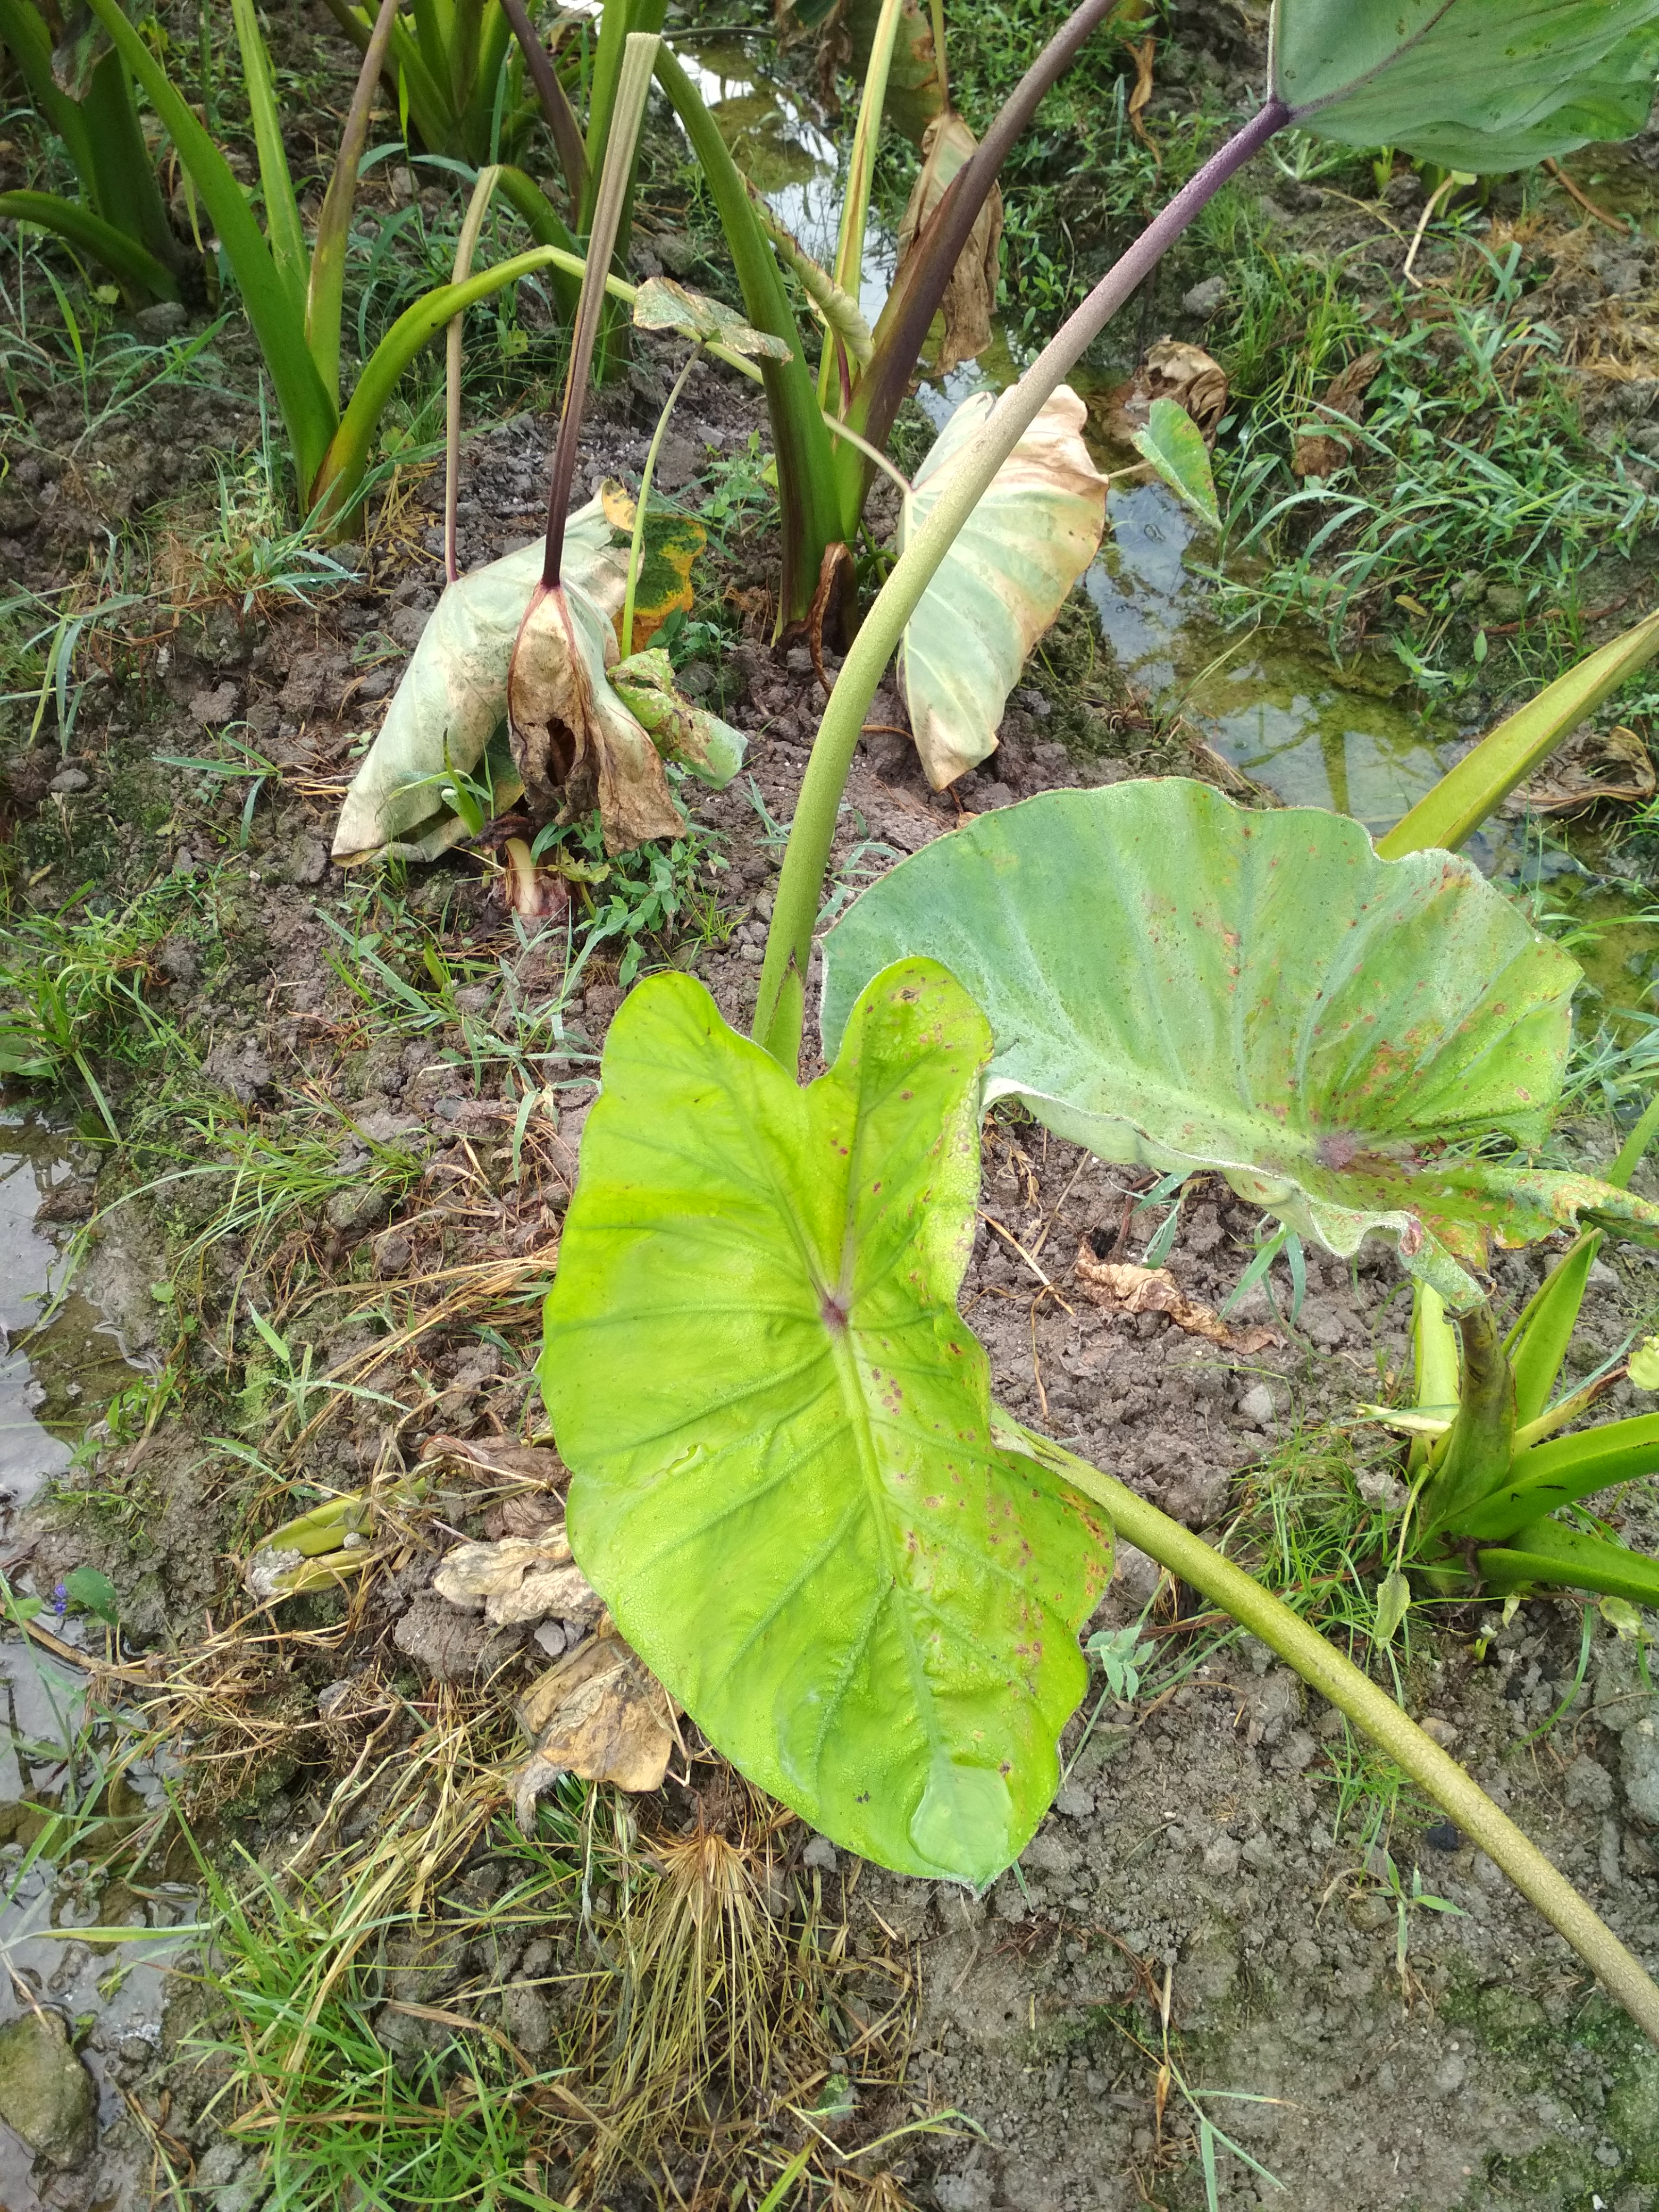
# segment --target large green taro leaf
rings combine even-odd
[[[1072,1493],[991,1442],[988,1361],[955,1304],[972,1236],[978,1183],[978,1093],[991,1033],[960,986],[932,963],[916,960],[878,977],[849,1012],[836,1066],[805,1091],[764,1051],[726,1026],[703,987],[684,975],[653,978],[629,998],[611,1026],[548,1308],[541,1378],[560,1449],[573,1471],[568,1525],[575,1554],[629,1639],[724,1753],[836,1841],[902,1872],[982,1883],[1016,1858],[1054,1794],[1058,1732],[1085,1686],[1077,1635],[1110,1571],[1109,1536]]]
[[[1462,1262],[1483,1263],[1491,1244],[1528,1243],[1582,1214],[1653,1232],[1659,1209],[1592,1180],[1446,1153],[1446,1146],[1503,1132],[1523,1146],[1543,1139],[1559,1093],[1577,970],[1464,860],[1437,851],[1383,862],[1356,822],[1313,809],[1249,813],[1196,781],[1170,779],[1047,794],[978,818],[897,866],[863,895],[826,939],[823,1033],[830,1049],[865,980],[896,958],[925,954],[943,963],[988,1013],[996,1044],[986,1093],[1023,1097],[1047,1125],[1114,1162],[1221,1170],[1237,1191],[1344,1255],[1373,1231],[1394,1237],[1407,1265],[1460,1308],[1478,1294]]]
[[[1659,0],[1279,0],[1274,12],[1273,88],[1304,128],[1356,146],[1392,145],[1453,167],[1483,173],[1522,167],[1591,140],[1626,138],[1646,121],[1659,63]]]

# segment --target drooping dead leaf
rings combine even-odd
[[[673,1706],[667,1693],[629,1646],[613,1632],[600,1631],[536,1680],[520,1705],[519,1720],[533,1743],[531,1754],[513,1781],[520,1826],[528,1832],[533,1824],[536,1797],[567,1772],[642,1794],[660,1787],[676,1741]]]
[[[1165,337],[1152,346],[1143,366],[1129,380],[1091,404],[1091,410],[1104,435],[1117,446],[1133,450],[1136,434],[1147,428],[1153,403],[1159,398],[1171,399],[1186,410],[1211,447],[1227,405],[1229,388],[1225,370],[1201,348]]]
[[[514,645],[541,571],[544,550],[539,540],[449,584],[425,625],[374,744],[359,767],[341,811],[332,854],[344,864],[389,849],[407,857],[431,860],[470,834],[467,822],[443,793],[477,769],[507,712],[507,676]],[[628,556],[597,498],[569,518],[563,543],[566,585],[580,587],[609,619],[622,607]],[[494,798],[503,805],[517,796],[517,783],[497,778]]]
[[[1552,758],[1545,774],[1504,802],[1504,813],[1572,814],[1601,804],[1642,804],[1653,798],[1658,781],[1649,746],[1635,731],[1620,725],[1607,732],[1587,732]]]
[[[659,276],[648,278],[638,288],[633,307],[634,325],[645,330],[678,336],[697,343],[720,345],[749,359],[790,360],[792,349],[782,339],[757,330],[730,308],[669,278]]]
[[[611,688],[606,670],[617,656],[612,622],[574,584],[538,587],[520,630],[508,676],[507,696],[513,754],[528,800],[540,818],[576,818],[598,806],[607,854],[624,852],[653,838],[676,838],[684,830],[656,747]]]
[[[502,1626],[544,1620],[598,1620],[603,1604],[573,1560],[562,1525],[533,1538],[505,1537],[497,1542],[469,1542],[452,1548],[434,1577],[433,1588],[448,1602],[465,1611],[481,1612],[493,1626]]]
[[[1316,406],[1317,416],[1334,423],[1331,430],[1304,430],[1295,440],[1291,460],[1292,471],[1298,477],[1328,477],[1353,459],[1354,439],[1340,427],[1342,419],[1357,425],[1363,421],[1364,399],[1382,364],[1380,352],[1367,351],[1346,367],[1332,381]]]
[[[1083,441],[1084,404],[1063,385],[1045,404],[960,531],[906,628],[899,662],[901,681],[918,751],[933,787],[941,789],[994,750],[1007,698],[1034,644],[1050,626],[1070,590],[1099,550],[1108,489]],[[992,394],[974,394],[957,409],[920,469],[900,522],[900,550],[923,524],[995,404]]]
[[[1271,1328],[1231,1330],[1213,1309],[1184,1297],[1167,1268],[1151,1269],[1130,1263],[1100,1261],[1085,1237],[1078,1254],[1077,1273],[1087,1299],[1108,1311],[1133,1316],[1147,1313],[1164,1315],[1186,1333],[1197,1335],[1237,1356],[1249,1357],[1282,1340]]]
[[[981,209],[963,252],[951,275],[941,303],[944,332],[934,374],[942,376],[963,362],[977,358],[990,343],[1000,278],[1003,205],[1000,187],[994,186]],[[906,208],[898,234],[895,289],[901,286],[906,265],[947,186],[977,148],[978,141],[962,117],[951,109],[928,124],[923,137],[924,163]]]

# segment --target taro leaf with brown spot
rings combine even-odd
[[[602,1089],[584,1128],[581,1178],[562,1235],[539,1373],[562,1453],[573,1468],[568,1522],[574,1549],[629,1638],[728,1759],[834,1840],[900,1871],[983,1883],[1018,1856],[1057,1787],[1056,1737],[1085,1685],[1076,1635],[1109,1573],[1110,1536],[1080,1500],[993,1442],[987,1355],[956,1310],[978,1192],[979,1078],[990,1034],[966,994],[933,963],[914,962],[875,981],[854,1013],[835,1066],[805,1090],[763,1048],[729,1028],[702,985],[684,975],[652,977],[624,1000],[606,1038]]]
[[[994,185],[981,209],[965,248],[951,272],[942,299],[943,335],[937,361],[931,364],[930,374],[941,378],[962,362],[977,358],[990,343],[1000,279],[1003,204],[1000,188]],[[978,141],[962,117],[953,110],[939,116],[926,127],[923,167],[913,188],[898,233],[895,290],[902,286],[906,265],[946,188],[977,149]]]
[[[565,1773],[614,1784],[633,1793],[647,1793],[661,1786],[676,1741],[673,1705],[659,1682],[621,1636],[603,1630],[585,1640],[532,1686],[518,1709],[520,1722],[532,1742],[532,1754],[513,1778],[515,1806],[520,1826],[528,1832],[534,1823],[536,1798]]]
[[[1063,385],[1049,398],[958,534],[908,624],[899,653],[899,672],[918,751],[933,788],[942,788],[993,751],[1007,698],[1034,644],[1050,626],[1071,588],[1099,550],[1108,489],[1083,442],[1084,404]],[[920,469],[901,521],[900,550],[920,529],[992,410],[994,395],[980,392],[959,406]]]
[[[1085,1298],[1108,1311],[1131,1316],[1161,1313],[1184,1332],[1201,1337],[1238,1357],[1251,1357],[1283,1340],[1269,1327],[1231,1330],[1212,1309],[1183,1296],[1169,1270],[1099,1260],[1085,1237],[1079,1253],[1075,1268]]]
[[[678,838],[684,822],[672,797],[660,757],[649,737],[611,688],[607,668],[617,658],[616,637],[610,616],[573,582],[556,586],[538,586],[514,646],[507,690],[513,753],[527,799],[540,818],[576,818],[598,807],[607,854],[625,852],[653,838]]]
[[[784,340],[755,329],[732,310],[666,277],[651,277],[638,288],[632,312],[635,326],[657,333],[678,336],[696,343],[720,345],[747,358],[785,362],[791,358],[791,349]]]
[[[855,902],[825,939],[824,1048],[832,1051],[860,989],[894,960],[922,954],[944,963],[987,1012],[997,1042],[985,1097],[1018,1096],[1051,1128],[1110,1160],[1170,1170],[1218,1170],[1238,1194],[1345,1256],[1374,1233],[1394,1238],[1407,1267],[1461,1310],[1480,1297],[1468,1268],[1583,1219],[1659,1242],[1659,1207],[1583,1175],[1553,1173],[1474,1149],[1498,1134],[1528,1149],[1544,1142],[1559,1097],[1579,968],[1467,862],[1438,850],[1385,862],[1355,821],[1311,808],[1248,812],[1200,783],[1172,778],[1042,795],[973,821],[893,869]]]
[[[540,539],[448,585],[428,620],[374,742],[356,773],[336,827],[332,856],[345,863],[389,850],[404,857],[432,860],[469,835],[468,824],[443,793],[457,776],[476,771],[507,714],[507,676],[515,641],[543,567],[544,550]],[[628,550],[616,545],[612,526],[597,497],[568,520],[564,545],[564,573],[610,619],[622,610]],[[496,780],[497,805],[504,805],[518,794],[518,781]]]

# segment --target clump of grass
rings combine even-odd
[[[112,1139],[120,1135],[106,1087],[113,1069],[130,1069],[178,1050],[179,1033],[149,995],[158,976],[155,960],[161,945],[192,898],[187,884],[168,878],[122,906],[97,895],[87,885],[56,912],[14,915],[0,959],[0,1074],[58,1088],[84,1087]]]
[[[1393,281],[1367,301],[1354,282],[1353,254],[1337,258],[1275,252],[1236,206],[1226,218],[1238,230],[1235,323],[1222,351],[1234,378],[1237,422],[1217,456],[1231,504],[1229,555],[1266,557],[1256,575],[1237,564],[1224,589],[1240,615],[1307,615],[1322,624],[1339,656],[1372,639],[1389,644],[1425,688],[1454,697],[1477,684],[1501,689],[1547,681],[1580,650],[1590,616],[1591,572],[1610,556],[1629,557],[1653,521],[1653,503],[1616,454],[1601,452],[1583,435],[1558,333],[1529,301],[1520,243],[1498,249],[1469,237],[1443,289],[1415,295]],[[1340,368],[1369,351],[1379,356],[1346,464],[1326,479],[1296,479],[1289,465],[1297,435],[1324,427],[1315,404]]]

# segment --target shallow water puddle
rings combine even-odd
[[[88,1711],[87,1678],[9,1628],[0,1645],[0,2027],[43,2005],[62,2014],[97,2085],[100,2123],[106,2126],[126,2109],[115,2068],[134,2081],[155,2063],[167,1990],[166,1962],[181,1940],[163,1931],[191,1918],[191,1892],[145,1869],[165,1826],[165,1790],[156,1765],[122,1756],[131,1738],[119,1722]],[[74,1294],[40,1326],[59,1250],[35,1218],[42,1202],[71,1175],[75,1137],[29,1110],[0,1109],[0,1565],[14,1584],[27,1567],[27,1551],[3,1553],[22,1511],[71,1461],[74,1438],[134,1371],[103,1315]],[[36,2212],[31,2154],[10,2130],[0,2126],[0,2204],[6,2212]],[[148,2202],[148,2172],[120,2170],[101,2160],[95,2204],[114,2212]],[[156,1927],[155,1937],[127,1943],[61,1932],[100,1926]],[[55,1623],[66,1638],[100,1643],[104,1629],[88,1617]]]
[[[70,1295],[44,1328],[39,1325],[58,1255],[55,1243],[35,1223],[40,1206],[70,1174],[74,1138],[30,1110],[0,1105],[0,1540],[14,1527],[18,1513],[72,1457],[71,1438],[132,1373],[114,1334],[97,1309],[78,1296]]]
[[[1122,672],[1160,714],[1176,711],[1224,757],[1287,803],[1322,806],[1352,814],[1375,832],[1392,825],[1455,758],[1467,740],[1448,720],[1428,720],[1412,709],[1409,681],[1398,665],[1375,657],[1350,670],[1338,668],[1313,635],[1291,624],[1252,633],[1224,628],[1211,613],[1207,588],[1187,565],[1197,528],[1163,485],[1146,484],[1113,492],[1107,540],[1085,582],[1091,599]]]
[[[63,2016],[95,2087],[100,2130],[126,2112],[126,2088],[137,2088],[158,2063],[170,1967],[189,1936],[196,1899],[189,1887],[166,1879],[161,1869],[168,1819],[163,1776],[154,1762],[125,1757],[131,1740],[119,1722],[88,1712],[86,1679],[21,1638],[0,1644],[0,2027],[46,2006]],[[8,2212],[35,2212],[47,2173],[9,2129],[0,2126],[0,2202]],[[118,2160],[100,2154],[94,2205],[106,2212],[127,2212],[149,2202],[148,2159]],[[154,1929],[153,1936],[123,1937],[115,1931]]]

